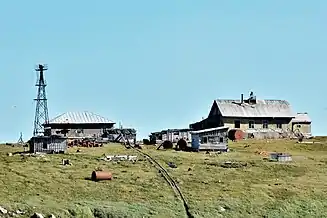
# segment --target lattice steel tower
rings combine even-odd
[[[45,89],[46,85],[46,83],[44,77],[44,71],[46,71],[48,66],[39,64],[37,68],[35,69],[37,73],[37,77],[38,77],[36,85],[38,87],[37,98],[33,100],[37,101],[36,102],[36,110],[35,114],[34,127],[33,136],[44,135],[44,128],[43,124],[47,123],[49,122],[48,111],[46,93]]]

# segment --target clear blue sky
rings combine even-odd
[[[0,114],[0,141],[16,141],[19,137],[19,131],[23,132],[26,140],[32,135],[36,93],[34,65],[40,62],[48,64],[49,70],[46,75],[49,111],[50,118],[67,111],[91,111],[138,130],[141,137],[146,137],[149,132],[169,128],[183,128],[207,115],[214,98],[239,98],[241,92],[246,94],[252,89],[259,98],[284,99],[291,103],[295,112],[308,112],[313,120],[313,134],[327,134],[325,123],[327,114],[327,86],[326,79],[327,63],[326,59],[327,43],[326,15],[327,1],[271,0],[260,1],[246,0],[221,1],[217,0],[192,1],[184,0],[93,1],[38,1],[34,0],[18,1],[5,1],[0,4],[0,72],[0,79],[2,88]]]

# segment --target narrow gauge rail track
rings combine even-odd
[[[194,217],[190,212],[189,206],[184,196],[179,187],[175,181],[169,174],[166,169],[165,169],[153,158],[148,154],[137,149],[132,146],[130,146],[132,149],[140,153],[148,159],[151,163],[151,164],[157,168],[159,172],[164,178],[171,187],[177,196],[178,198],[178,195],[180,199],[183,203],[184,208],[188,218],[194,218]]]

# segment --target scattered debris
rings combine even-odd
[[[227,210],[223,207],[221,205],[219,209],[221,211],[219,212],[223,212]]]
[[[136,162],[137,160],[137,156],[125,155],[104,155],[106,156],[102,158],[102,160],[107,161],[124,161],[128,160],[129,161]]]
[[[91,175],[91,180],[94,181],[107,180],[111,180],[112,178],[112,173],[103,171],[93,171]]]
[[[170,162],[168,162],[168,166],[172,168],[177,168],[177,167],[174,163]]]
[[[39,152],[31,153],[20,152],[19,154],[22,156],[26,156],[37,157],[45,157],[46,153]]]
[[[6,154],[10,157],[14,155],[11,153]]]
[[[247,148],[251,146],[251,145],[248,144],[243,147],[246,148]]]
[[[63,166],[68,165],[73,165],[71,164],[69,159],[62,159],[62,165],[65,165]]]
[[[277,153],[273,152],[275,153],[270,153],[270,160],[273,161],[284,162],[288,162],[292,161],[292,156],[291,158],[290,154],[284,153]]]
[[[52,214],[48,217],[51,218],[57,218]]]
[[[303,142],[305,141],[299,141],[296,143],[303,144],[321,144],[322,142],[309,141]]]
[[[75,139],[69,142],[68,141],[68,146],[71,147],[77,146],[78,147],[102,147],[104,143],[96,141],[96,139],[89,139],[85,138],[83,139]]]
[[[189,168],[188,167],[188,171],[191,171],[193,169]]]
[[[157,149],[158,150],[162,147],[165,149],[172,149],[173,147],[173,143],[171,141],[167,140],[165,141],[161,144],[160,145]]]
[[[16,214],[20,215],[25,214],[23,211],[17,210],[16,209]]]
[[[213,155],[217,155],[223,153],[221,151],[217,151],[213,152],[206,151],[205,155],[206,154],[207,154],[211,156]]]
[[[33,218],[43,218],[45,217],[41,214],[39,213],[35,213],[30,217]]]
[[[0,206],[0,212],[3,214],[7,214],[8,212],[6,209]]]
[[[224,168],[239,168],[246,167],[247,165],[247,163],[235,162],[227,161],[223,163],[220,165],[220,166]]]
[[[138,149],[142,149],[142,146],[140,144],[136,144],[135,143],[134,148]]]
[[[266,157],[269,155],[267,151],[255,151],[255,153]]]

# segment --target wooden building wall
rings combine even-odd
[[[31,153],[40,152],[48,153],[55,152],[65,152],[67,149],[67,140],[66,138],[48,137],[33,137],[30,142],[30,151]]]
[[[102,135],[103,134],[103,130],[101,129],[69,129],[67,135],[66,133],[66,137],[88,137],[86,138],[93,137],[98,137]],[[59,133],[62,129],[51,129],[51,132],[53,135],[58,134],[63,135]]]
[[[240,129],[244,131],[244,130],[253,129],[264,129],[264,127],[267,127],[267,129],[276,129],[274,130],[280,129],[287,130],[291,128],[290,124],[291,118],[278,119],[266,118],[222,118],[224,126],[226,126],[230,128],[236,128],[235,125],[235,121],[239,121],[240,123]],[[254,124],[253,128],[250,128],[250,121],[254,123]],[[263,125],[266,120],[268,124],[268,127]]]

